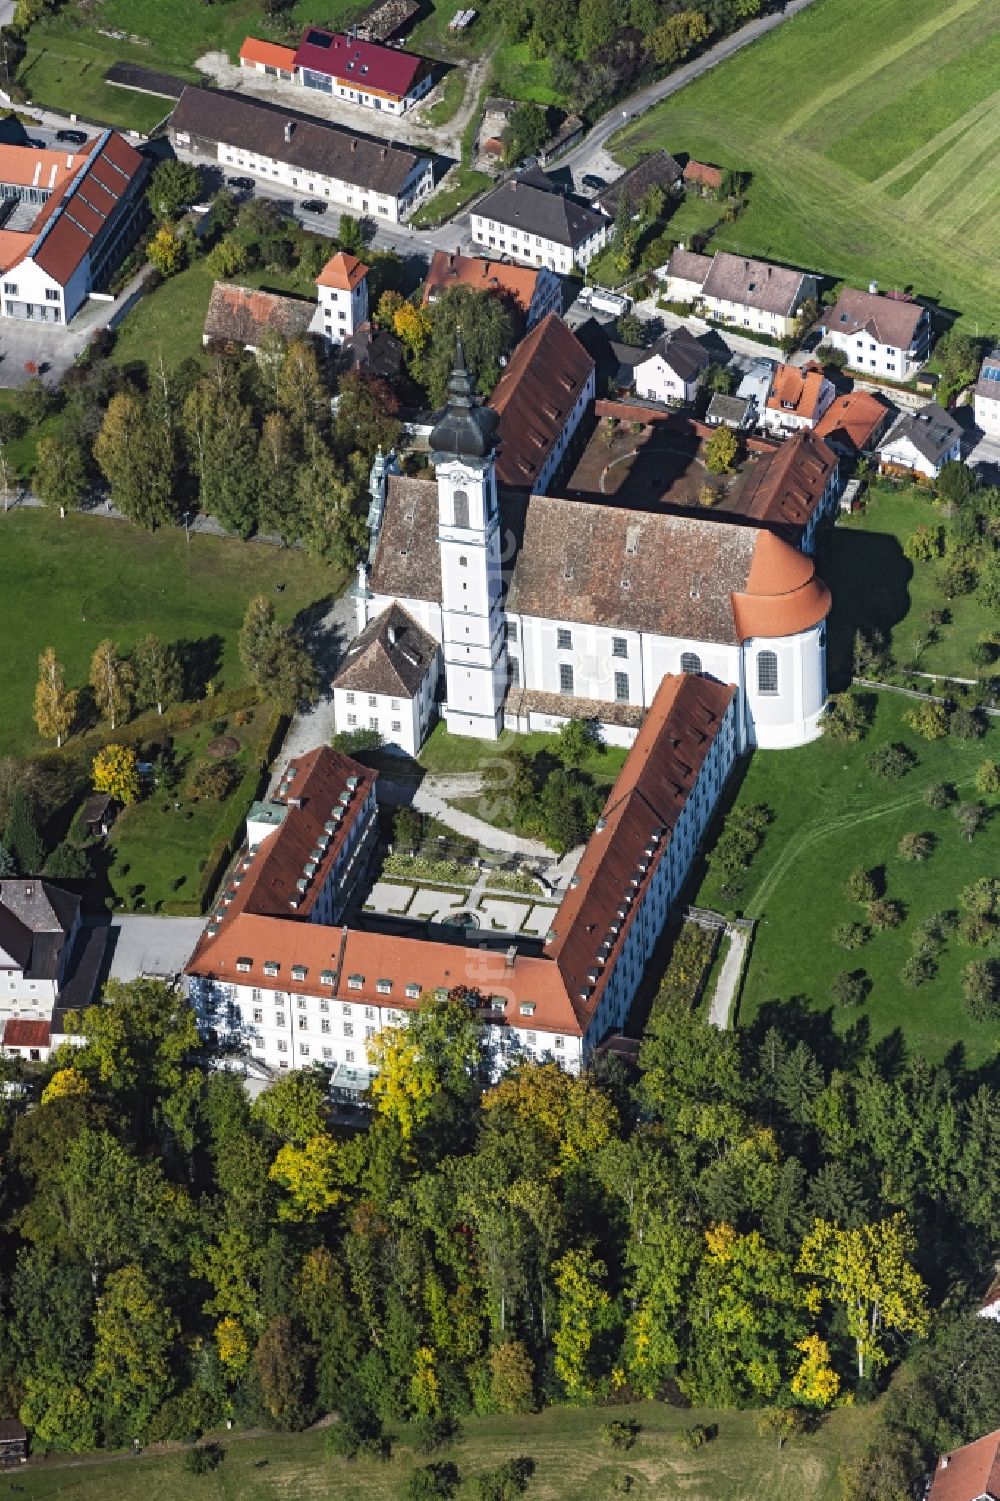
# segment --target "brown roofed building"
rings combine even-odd
[[[816,435],[841,456],[852,458],[873,452],[884,434],[893,415],[893,409],[872,392],[854,390],[835,398],[815,428]]]
[[[682,171],[679,165],[666,150],[659,150],[649,154],[607,187],[601,190],[594,198],[594,206],[613,220],[617,214],[619,202],[623,194],[627,194],[634,218],[638,213],[642,198],[649,189],[655,187],[668,194],[681,181]]]
[[[844,287],[834,307],[823,312],[821,322],[825,335],[825,342],[846,355],[849,367],[875,377],[884,376],[897,381],[906,381],[920,368],[929,353],[931,329],[929,312],[919,303],[903,295],[880,295],[874,282],[867,292]]]
[[[547,267],[530,268],[500,261],[464,256],[457,253],[438,250],[433,255],[423,291],[423,304],[433,303],[441,293],[459,285],[504,298],[513,309],[522,327],[528,332],[549,312],[560,313],[562,298],[560,278]]]
[[[805,553],[813,552],[816,531],[821,520],[832,513],[839,490],[839,468],[837,456],[815,432],[804,430],[791,437],[774,453],[759,456],[747,468],[742,484],[729,499],[733,509],[750,520],[773,531]]]
[[[49,1020],[32,1020],[20,1018],[13,1018],[0,1023],[0,1052],[7,1056],[18,1057],[30,1062],[44,1062],[48,1060],[51,1043],[51,1029]]]
[[[774,373],[771,389],[763,415],[763,423],[766,430],[781,434],[814,428],[835,398],[835,388],[819,366],[813,364],[803,367],[781,364]]]
[[[493,257],[506,255],[534,266],[545,266],[562,275],[570,274],[575,264],[584,269],[607,242],[608,222],[605,216],[561,193],[543,172],[510,179],[478,202],[469,215],[472,240]]]
[[[375,729],[386,742],[415,757],[431,725],[442,657],[438,641],[396,602],[375,617],[352,643],[332,684],[336,724],[348,730],[358,728]]]
[[[815,276],[793,269],[720,250],[714,256],[700,293],[706,315],[720,322],[769,334],[776,339],[793,334],[797,314],[804,301],[816,297],[817,285]]]
[[[489,402],[499,418],[497,466],[497,479],[501,488],[538,494],[546,493],[595,394],[595,362],[556,313],[549,313],[516,348]]]
[[[722,168],[690,159],[684,166],[682,177],[685,188],[693,188],[706,193],[715,193],[721,191],[723,180]]]
[[[256,353],[268,332],[289,340],[302,338],[309,334],[317,313],[316,304],[301,298],[217,281],[213,286],[203,330],[203,344],[228,344]]]
[[[925,1501],[1000,1501],[1000,1428],[969,1444],[941,1456],[937,1464]]]
[[[672,253],[665,272],[657,273],[665,279],[664,294],[668,301],[693,302],[701,295],[701,291],[712,265],[712,257],[690,251],[679,245]]]

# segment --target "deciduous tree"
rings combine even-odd
[[[139,797],[140,787],[136,753],[132,746],[112,744],[103,748],[94,759],[92,770],[93,785],[96,791],[106,793],[117,801],[126,806],[136,801]]]
[[[96,647],[91,659],[89,679],[96,705],[101,715],[109,720],[112,730],[116,729],[118,724],[126,719],[133,705],[133,681],[129,665],[119,654],[113,642],[106,638]]]
[[[162,421],[151,421],[141,399],[132,391],[122,391],[112,397],[94,445],[94,456],[110,485],[113,504],[130,520],[151,528],[169,520],[176,514],[173,488],[174,444],[171,430]]]
[[[147,635],[139,640],[134,650],[132,661],[134,666],[136,690],[141,701],[147,704],[155,704],[158,714],[162,715],[164,707],[179,700],[183,691],[183,674],[179,655],[175,646],[153,635]]]
[[[79,507],[89,488],[85,455],[82,446],[65,435],[59,438],[41,437],[37,444],[37,460],[32,479],[33,487],[40,498],[48,505],[57,507],[62,511],[74,510]]]
[[[39,675],[35,693],[34,718],[40,734],[44,739],[55,739],[57,747],[61,747],[63,739],[70,733],[76,712],[78,695],[76,691],[67,689],[63,667],[50,646],[39,657]]]

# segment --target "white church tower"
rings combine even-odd
[[[450,734],[496,739],[503,729],[503,704],[507,686],[507,656],[505,640],[500,531],[495,462],[496,413],[477,402],[459,336],[446,406],[429,439],[430,456],[436,470],[442,588],[442,644],[446,681],[445,721]]]

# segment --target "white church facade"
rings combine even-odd
[[[704,519],[550,496],[498,494],[495,449],[496,415],[476,402],[460,350],[446,408],[429,440],[435,480],[403,477],[391,456],[373,469],[369,553],[356,586],[359,633],[394,605],[439,644],[439,655],[426,672],[444,680],[439,709],[450,733],[492,740],[503,731],[553,730],[570,718],[596,719],[609,743],[630,745],[666,674],[700,673],[735,688],[736,749],[796,747],[818,736],[826,698],[826,619],[832,600],[811,558],[769,530],[718,514]]]

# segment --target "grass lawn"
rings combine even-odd
[[[69,685],[85,683],[94,646],[108,636],[125,650],[146,632],[171,640],[215,642],[218,654],[217,687],[236,687],[244,680],[236,639],[249,598],[260,592],[273,598],[279,618],[287,620],[339,591],[343,578],[299,551],[195,535],[187,542],[179,528],[148,533],[126,524],[77,514],[60,521],[57,514],[35,510],[0,514],[0,554],[3,558],[4,618],[17,624],[0,652],[0,695],[5,711],[0,721],[0,754],[28,754],[40,748],[31,713],[39,653],[51,644],[64,665]]]
[[[754,753],[737,801],[768,804],[775,816],[750,866],[739,902],[742,912],[759,920],[739,1016],[744,1024],[771,1007],[780,1026],[783,1005],[795,999],[812,1011],[829,1012],[836,1032],[843,1033],[863,1020],[873,1043],[899,1028],[914,1049],[935,1060],[961,1042],[974,1063],[996,1055],[996,1026],[971,1022],[963,1008],[959,977],[963,966],[985,952],[948,939],[936,978],[915,990],[904,987],[899,974],[911,954],[911,936],[917,924],[931,913],[958,907],[959,892],[981,876],[995,876],[1000,866],[1000,797],[979,799],[974,788],[975,769],[985,758],[1000,759],[1000,727],[992,720],[986,738],[970,742],[949,737],[933,743],[920,739],[904,722],[906,699],[887,693],[876,695],[876,724],[861,744],[843,745],[824,738],[796,750]],[[862,921],[865,913],[843,892],[848,873],[859,866],[883,871],[886,896],[902,901],[906,918],[897,929],[875,934],[861,948],[848,952],[833,941],[833,930],[842,923]],[[963,801],[984,800],[992,818],[971,844],[963,837],[950,810],[935,812],[923,803],[923,790],[934,782],[951,782]],[[919,764],[900,780],[883,779],[868,769],[865,758],[878,744],[902,740],[916,752]],[[827,991],[837,972],[864,968],[873,983],[871,993],[861,1009],[833,1008]],[[898,841],[907,832],[929,832],[936,846],[927,861],[908,863],[897,854]],[[702,906],[725,907],[721,876],[708,875],[696,898]]]
[[[520,734],[505,731],[496,742],[449,734],[443,722],[438,722],[419,755],[419,762],[429,773],[477,772],[503,758],[515,748],[531,758],[543,749],[555,748],[559,740],[556,735],[543,732]],[[623,766],[627,753],[623,747],[609,746],[591,753],[580,769],[593,776],[597,784],[610,786]]]
[[[688,244],[693,235],[710,230],[721,221],[724,205],[690,192],[680,199],[664,228],[665,233],[680,243]]]
[[[756,1436],[756,1412],[682,1411],[647,1402],[631,1408],[643,1426],[635,1447],[624,1456],[612,1455],[599,1433],[609,1414],[591,1409],[554,1408],[537,1415],[462,1420],[463,1439],[445,1455],[456,1463],[462,1477],[458,1498],[472,1498],[474,1477],[508,1457],[529,1456],[536,1465],[527,1491],[532,1501],[614,1501],[615,1483],[627,1472],[635,1478],[629,1494],[641,1501],[684,1495],[685,1501],[758,1501],[761,1496],[781,1497],[781,1501],[835,1501],[839,1494],[838,1465],[858,1452],[871,1428],[873,1410],[843,1408],[829,1416],[815,1435],[790,1441],[780,1453],[775,1443]],[[64,1494],[76,1501],[102,1501],[112,1492],[119,1501],[173,1501],[195,1495],[210,1501],[324,1501],[328,1497],[351,1497],[353,1501],[399,1501],[412,1469],[429,1461],[408,1447],[398,1447],[388,1464],[361,1458],[349,1462],[326,1455],[322,1431],[299,1435],[219,1436],[226,1454],[219,1470],[192,1480],[179,1455],[120,1455],[107,1459],[68,1458],[20,1468],[16,1477],[25,1501],[45,1501]],[[718,1438],[690,1452],[677,1441],[682,1431],[695,1423],[718,1423]]]
[[[940,524],[940,516],[928,492],[915,489],[874,488],[863,511],[840,520],[826,542],[819,569],[833,591],[834,606],[830,624],[830,668],[835,682],[850,672],[854,631],[860,626],[876,626],[890,636],[892,652],[899,665],[960,677],[977,677],[984,671],[972,661],[971,650],[981,638],[997,636],[998,621],[974,593],[946,600],[939,582],[941,566],[938,561],[911,563],[904,556],[901,547],[918,526]],[[930,610],[947,608],[952,620],[940,628],[940,639],[924,649],[917,661],[913,655],[913,642],[926,635]]]
[[[434,195],[423,203],[414,213],[410,222],[417,227],[433,227],[446,221],[473,198],[492,186],[493,180],[489,175],[470,168],[460,166],[449,188]]]
[[[180,777],[175,789],[155,788],[148,796],[119,814],[108,842],[114,857],[108,875],[116,906],[123,905],[131,887],[139,886],[146,911],[154,911],[163,901],[196,899],[200,865],[213,845],[217,829],[227,810],[227,803],[190,796],[184,782],[200,764],[214,764],[204,751],[216,734],[208,722],[189,730],[170,732]],[[265,748],[261,741],[271,717],[265,704],[253,710],[253,723],[240,729],[229,716],[224,733],[241,741],[239,752],[231,757],[242,773],[261,759]]]
[[[503,97],[569,109],[572,102],[567,96],[556,89],[552,80],[552,58],[548,55],[539,58],[534,55],[527,42],[516,42],[503,40],[493,53],[495,91]]]
[[[28,429],[22,436],[6,444],[6,458],[18,480],[25,481],[33,471],[36,463],[38,439],[45,436],[57,435],[61,426],[61,418],[54,413],[36,427]],[[17,393],[11,390],[0,390],[0,410],[17,410]]]
[[[720,227],[714,246],[768,256],[865,285],[874,276],[885,287],[909,287],[978,323],[980,335],[999,327],[1000,270],[994,252],[1000,221],[1000,188],[995,171],[1000,129],[1000,36],[996,0],[828,0],[815,3],[624,129],[614,148],[626,164],[658,146],[752,173],[749,207],[736,223]]]
[[[466,85],[464,73],[460,68],[455,68],[445,76],[438,99],[425,113],[425,118],[428,123],[436,127],[446,124],[453,119],[463,104]]]

